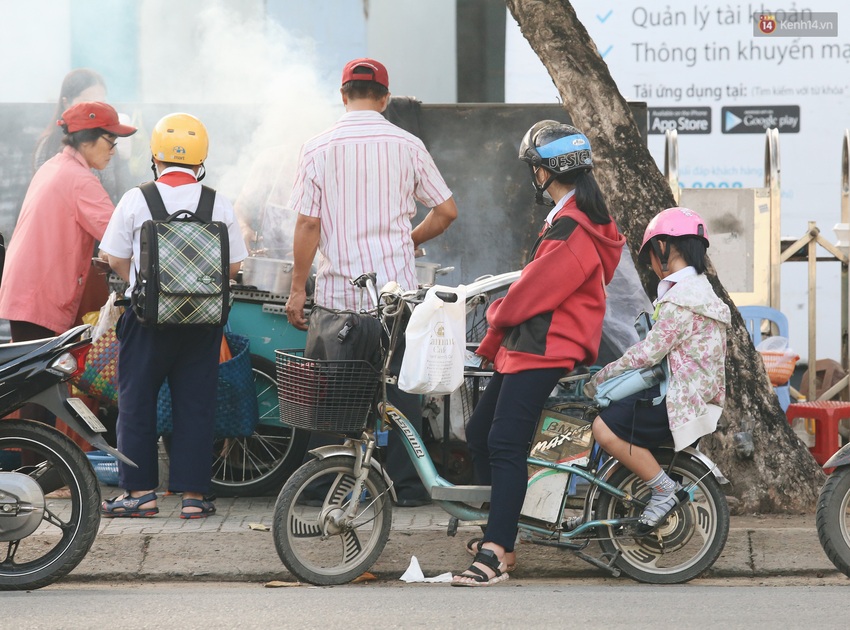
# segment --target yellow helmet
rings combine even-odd
[[[198,118],[186,113],[172,113],[161,118],[155,126],[152,133],[150,146],[153,157],[158,161],[190,165],[201,165],[207,157],[209,144],[208,134],[204,125]]]

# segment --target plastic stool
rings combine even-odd
[[[813,418],[815,422],[815,445],[809,449],[817,462],[822,466],[840,447],[838,427],[840,419],[850,419],[850,402],[840,401],[813,401],[807,402],[790,404],[786,412],[786,418],[790,424],[796,418]]]

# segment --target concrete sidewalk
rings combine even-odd
[[[271,530],[275,498],[219,498],[216,502],[217,514],[206,519],[180,520],[180,497],[171,495],[159,497],[160,515],[149,519],[102,519],[100,532],[88,556],[65,580],[163,580],[247,581],[294,580],[279,559],[274,546]],[[839,575],[818,544],[814,515],[789,515],[732,517],[730,534],[724,552],[706,577],[822,576]],[[386,548],[371,571],[382,580],[396,581],[407,568],[413,555],[417,556],[426,577],[448,571],[459,573],[471,560],[464,548],[465,540],[481,532],[477,527],[461,527],[456,538],[448,538],[445,531],[450,516],[435,506],[393,509],[393,530]],[[606,573],[562,550],[538,545],[523,544],[518,547],[518,568],[512,575],[516,578],[540,578],[607,577]],[[250,524],[266,525],[267,531],[251,529]],[[104,488],[103,496],[111,496],[112,488]],[[597,548],[594,542],[587,548],[592,554]]]

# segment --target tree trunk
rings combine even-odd
[[[654,213],[675,205],[671,190],[640,136],[625,99],[621,95],[596,47],[567,0],[506,0],[506,4],[532,47],[547,69],[574,124],[590,138],[594,155],[595,173],[614,217],[626,237],[635,262],[645,228]],[[726,362],[727,402],[717,431],[701,441],[701,446],[731,482],[725,488],[735,513],[813,511],[824,475],[807,449],[790,428],[767,377],[765,369],[735,306],[711,268],[708,275],[717,294],[729,305],[733,315]],[[637,264],[638,273],[649,295],[654,296],[658,280],[647,266]],[[748,458],[736,444],[749,429],[755,446],[753,455]]]

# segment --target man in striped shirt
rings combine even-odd
[[[306,282],[317,250],[321,253],[316,280],[315,303],[326,308],[356,310],[359,306],[359,292],[348,280],[375,271],[379,288],[389,281],[397,281],[404,290],[417,288],[413,251],[423,243],[441,234],[457,216],[457,209],[451,193],[421,140],[389,122],[381,115],[390,100],[388,72],[380,62],[366,58],[350,61],[343,69],[341,93],[346,112],[334,126],[303,145],[289,206],[298,213],[294,236],[292,284],[286,308],[288,320],[297,328],[307,329],[303,310],[306,299]],[[402,446],[391,431],[388,453],[388,469],[395,482],[400,504],[419,504],[423,490]],[[415,425],[422,421],[417,396],[415,404],[398,405]],[[432,210],[414,229],[411,224],[416,214],[416,199]],[[420,498],[401,499],[406,490]],[[390,398],[410,396],[399,391]]]

